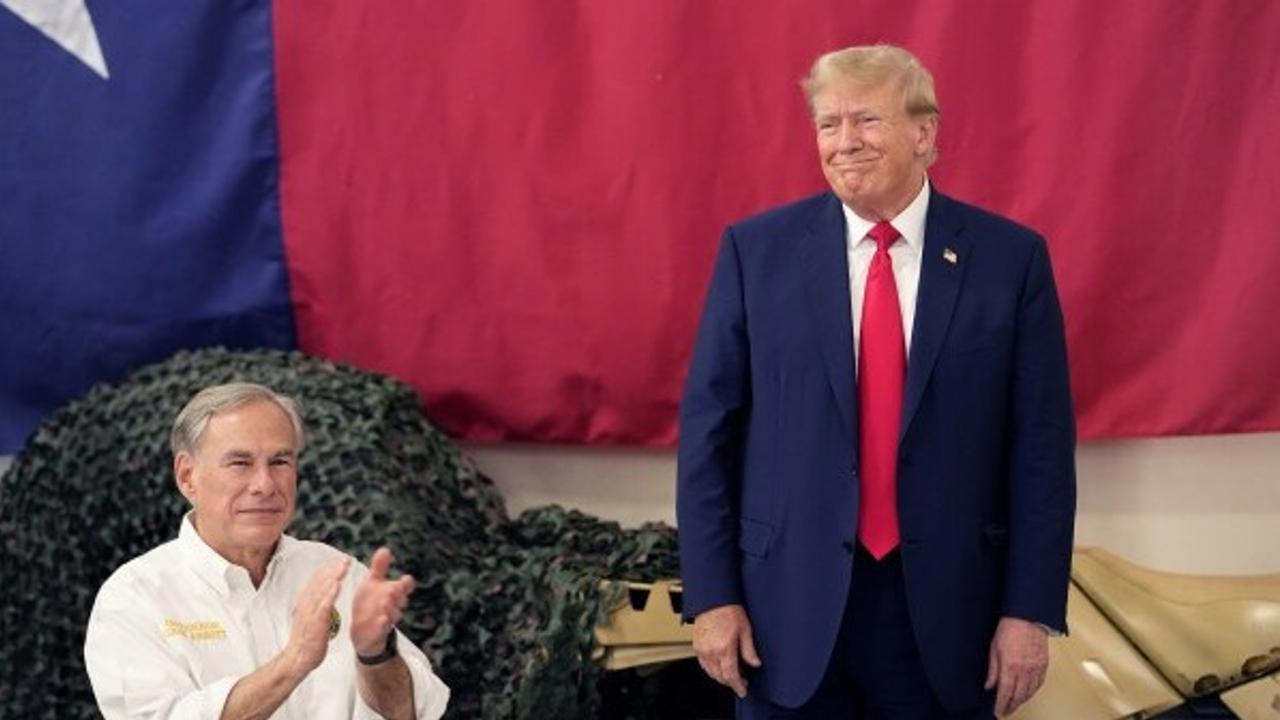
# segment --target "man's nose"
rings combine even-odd
[[[269,466],[264,464],[256,467],[250,478],[249,491],[254,494],[271,494],[275,488],[275,484],[271,475]]]
[[[841,151],[850,151],[855,150],[861,147],[862,137],[854,122],[846,120],[840,123],[837,139],[838,147]]]

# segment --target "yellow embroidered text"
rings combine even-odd
[[[225,639],[226,631],[218,621],[208,621],[182,622],[171,619],[165,619],[163,633],[164,637],[181,636],[194,641],[207,641]]]

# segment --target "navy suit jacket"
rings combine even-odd
[[[831,656],[852,577],[859,495],[857,452],[858,425],[845,223],[840,201],[829,192],[754,216],[725,230],[694,347],[680,412],[677,512],[685,617],[725,604],[744,604],[764,666],[750,675],[752,691],[781,706],[796,707],[813,695]],[[932,191],[928,207],[919,287],[904,397],[897,486],[902,558],[910,616],[929,682],[944,704],[956,710],[980,703],[990,644],[998,617],[1015,616],[1064,630],[1075,505],[1074,430],[1062,316],[1044,240],[1026,227]]]

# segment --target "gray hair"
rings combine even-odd
[[[905,110],[910,116],[940,115],[931,74],[915,56],[903,48],[886,43],[866,46],[855,46],[827,53],[815,59],[808,75],[800,83],[812,113],[815,96],[827,87],[836,78],[871,87],[877,87],[890,82],[896,82],[902,94]]]
[[[209,422],[216,414],[258,401],[266,401],[274,403],[286,414],[294,430],[297,452],[301,453],[305,443],[305,433],[298,402],[289,396],[278,393],[264,385],[240,382],[235,382],[205,388],[199,392],[184,406],[175,419],[170,435],[170,447],[175,456],[182,452],[194,453]]]

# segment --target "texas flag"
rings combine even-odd
[[[935,74],[942,111],[939,161],[929,174],[938,189],[1034,226],[1047,236],[1067,317],[1073,383],[1082,438],[1280,430],[1280,258],[1276,238],[1280,222],[1280,2],[1200,2],[845,0],[698,2],[687,0],[487,0],[483,2],[299,0],[0,0],[0,454],[18,449],[46,413],[90,388],[183,349],[210,346],[295,348],[399,377],[417,387],[430,417],[454,435],[477,439],[665,446],[673,442],[680,385],[719,233],[733,219],[825,189],[798,81],[816,54],[846,45],[888,41],[911,48]]]
[[[17,449],[46,413],[103,380],[117,380],[144,363],[165,358],[178,349],[211,345],[293,347],[296,336],[281,229],[279,148],[270,6],[219,0],[168,2],[164,0],[86,3],[82,0],[0,0],[0,267],[0,453]]]

